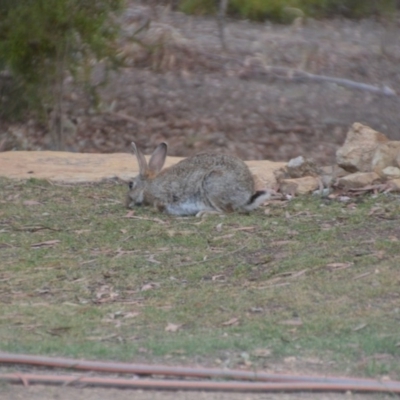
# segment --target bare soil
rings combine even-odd
[[[157,400],[251,400],[345,400],[347,399],[358,400],[393,399],[393,396],[380,394],[328,393],[264,393],[260,394],[238,393],[202,392],[190,392],[156,391],[105,389],[99,388],[78,388],[64,387],[42,386],[33,386],[27,387],[10,385],[1,387],[0,400],[22,400],[28,398],[31,400],[100,400],[106,399],[123,400],[148,400],[152,399]]]
[[[354,122],[362,122],[382,131],[392,139],[400,139],[400,101],[398,97],[380,95],[363,90],[350,89],[336,84],[294,79],[290,75],[265,72],[269,66],[299,69],[310,73],[348,79],[381,87],[385,85],[400,93],[400,25],[396,17],[389,21],[364,20],[360,21],[336,20],[317,21],[309,20],[289,26],[233,20],[227,21],[225,34],[227,49],[222,48],[215,19],[210,17],[187,16],[164,7],[146,7],[132,1],[121,19],[122,34],[119,46],[126,66],[109,74],[107,84],[103,85],[105,77],[103,65],[99,64],[94,68],[93,81],[101,95],[98,109],[74,86],[70,85],[65,98],[64,110],[66,118],[65,150],[82,152],[112,152],[129,151],[129,144],[133,139],[149,152],[159,141],[166,140],[170,146],[170,155],[187,156],[202,150],[230,151],[245,159],[268,159],[285,161],[300,154],[314,158],[322,165],[333,163],[336,149],[342,144],[349,126]],[[52,149],[51,138],[46,127],[31,120],[23,124],[3,122],[0,132],[0,149]],[[145,20],[151,24],[137,36],[147,46],[140,46],[128,40],[129,34],[142,25]]]

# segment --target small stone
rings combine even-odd
[[[372,168],[371,170],[377,173],[382,176],[384,176],[383,170],[387,167],[396,167],[397,159],[400,155],[400,141],[389,141],[389,142],[381,144],[377,147],[372,160]]]
[[[400,178],[400,168],[391,166],[387,167],[382,170],[382,174],[385,178],[390,179],[395,179]]]
[[[293,179],[283,179],[280,184],[280,192],[285,195],[294,195],[311,193],[320,187],[320,182],[318,178],[311,176],[304,177]]]
[[[292,159],[288,162],[286,167],[289,178],[297,178],[309,176],[319,176],[319,170],[314,161],[310,159],[306,159],[302,156]]]

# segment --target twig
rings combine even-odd
[[[217,259],[229,256],[239,252],[245,249],[248,246],[243,246],[231,252],[220,254],[216,256],[198,261],[182,264],[179,265],[179,267],[184,267],[196,265],[208,262]]]
[[[224,50],[227,50],[227,46],[225,38],[225,21],[228,4],[228,0],[219,0],[219,7],[217,17],[218,28],[221,45]]]
[[[155,222],[161,224],[165,224],[166,222],[158,218],[150,218],[142,217],[131,215],[128,213],[124,218],[134,219],[148,221]]]

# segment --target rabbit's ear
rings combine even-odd
[[[154,174],[158,174],[161,170],[165,162],[165,161],[167,154],[167,145],[165,142],[161,142],[156,148],[152,154],[149,163],[149,170]]]
[[[140,175],[144,175],[147,171],[148,169],[147,162],[144,156],[141,152],[136,146],[134,142],[131,142],[133,152],[137,159],[139,167],[139,173]]]

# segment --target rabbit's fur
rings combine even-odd
[[[241,159],[229,155],[209,153],[203,153],[187,158],[172,166],[162,170],[167,154],[167,144],[163,142],[159,144],[152,154],[148,163],[143,155],[132,141],[133,150],[139,165],[139,175],[130,182],[127,203],[127,207],[146,205],[154,206],[159,210],[174,215],[200,215],[204,213],[237,211],[242,212],[247,212],[256,208],[271,196],[268,191],[256,191],[253,177],[248,167]]]

